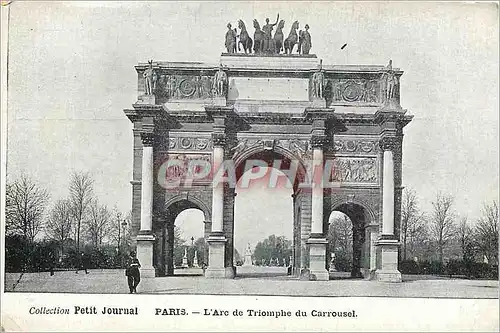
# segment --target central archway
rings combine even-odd
[[[296,257],[300,258],[300,236],[296,233],[301,231],[296,225],[298,220],[294,193],[298,192],[298,185],[305,180],[305,170],[302,164],[290,154],[273,150],[261,150],[251,154],[247,153],[245,157],[237,159],[236,170],[237,185],[235,189],[234,224],[232,238],[232,243],[240,256],[240,262],[235,260],[236,276],[240,277],[273,276],[285,276],[292,273],[292,267]],[[251,265],[247,248],[250,243],[251,251]],[[260,175],[258,179],[253,179],[255,175]],[[255,166],[254,161],[258,161]],[[245,264],[245,255],[247,260]]]

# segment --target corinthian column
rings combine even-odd
[[[141,264],[141,275],[144,277],[155,277],[155,270],[153,266],[153,245],[155,238],[152,232],[152,218],[153,196],[153,145],[154,137],[153,133],[147,132],[142,132],[141,137],[143,145],[141,189],[141,211],[140,230],[137,236],[137,257]]]
[[[394,167],[393,152],[392,150],[395,144],[393,138],[384,138],[381,142],[381,147],[383,150],[383,184],[382,188],[383,198],[383,213],[382,236],[394,236]]]
[[[209,247],[209,264],[204,276],[211,278],[230,278],[234,277],[234,272],[233,267],[226,267],[225,262],[225,251],[227,240],[224,231],[224,186],[223,182],[218,182],[214,177],[212,185],[212,211],[211,232],[207,240]],[[212,133],[213,149],[213,169],[215,175],[222,166],[224,161],[225,133]]]
[[[383,160],[382,207],[382,233],[377,243],[377,264],[376,277],[378,281],[393,282],[401,282],[401,275],[398,269],[398,252],[399,242],[394,235],[394,205],[395,201],[394,188],[394,167],[393,152],[398,143],[396,137],[383,137],[380,141],[380,147],[383,151]]]
[[[323,148],[325,137],[323,136],[313,136],[311,140],[312,152],[313,159],[312,163],[313,171],[313,182],[316,181],[312,188],[312,220],[311,233],[316,234],[323,234],[323,186],[322,182],[323,170]]]
[[[218,233],[223,231],[223,211],[224,191],[224,187],[222,181],[216,185],[214,181],[212,188],[212,232]],[[222,134],[214,134],[212,139],[213,141],[213,168],[215,174],[223,164],[224,160],[224,150],[225,136]]]
[[[326,251],[327,241],[324,234],[323,227],[323,206],[324,202],[323,183],[323,149],[326,139],[325,134],[313,134],[311,141],[313,159],[312,164],[312,177],[313,177],[311,193],[311,217],[312,221],[311,228],[311,235],[307,242],[309,246],[309,252],[310,274],[317,280],[329,280],[329,275],[326,266]]]

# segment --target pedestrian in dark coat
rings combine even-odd
[[[141,267],[140,263],[136,256],[136,252],[132,251],[129,258],[128,257],[127,264],[125,274],[127,276],[128,280],[129,292],[132,293],[137,293],[137,289],[136,289],[140,281],[140,272],[139,268]]]

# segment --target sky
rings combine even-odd
[[[483,203],[498,199],[498,125],[499,121],[498,94],[498,10],[495,4],[482,3],[308,2],[108,2],[12,2],[10,6],[9,28],[7,174],[9,180],[15,179],[22,172],[28,173],[51,192],[51,202],[68,196],[68,182],[71,171],[89,171],[95,180],[95,193],[102,202],[125,212],[130,210],[132,169],[132,126],[122,112],[137,100],[135,64],[151,59],[162,61],[197,61],[217,64],[224,49],[224,38],[227,23],[243,19],[248,28],[255,17],[262,23],[267,16],[274,22],[277,13],[286,21],[284,32],[288,33],[291,22],[298,20],[302,29],[307,22],[312,39],[312,51],[327,64],[363,64],[386,65],[390,59],[405,72],[401,80],[401,104],[415,119],[406,127],[403,148],[403,185],[417,191],[422,209],[429,211],[437,191],[455,196],[455,211],[474,220],[479,216]],[[273,193],[257,187],[237,197],[235,224],[237,248],[244,249],[248,240],[253,244],[272,233],[291,235],[291,200],[288,193]],[[199,219],[194,213],[185,226]]]

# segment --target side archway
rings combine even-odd
[[[160,276],[170,276],[174,275],[174,260],[175,254],[174,250],[175,240],[175,226],[176,218],[183,212],[190,209],[194,209],[198,210],[202,213],[203,217],[199,227],[202,229],[202,233],[205,240],[210,232],[211,227],[210,220],[211,212],[209,207],[200,199],[194,196],[190,196],[187,194],[182,194],[169,199],[165,203],[163,207],[162,217],[159,221],[158,225],[158,229],[156,233],[157,239],[157,269]],[[208,262],[208,247],[203,245],[201,254],[196,251],[197,265],[201,267]],[[193,256],[194,251],[188,255]]]
[[[369,273],[371,269],[370,259],[374,254],[371,227],[376,220],[374,212],[364,203],[362,203],[358,200],[351,200],[348,202],[335,202],[331,204],[330,218],[334,212],[339,212],[346,215],[351,223],[352,231],[352,256],[351,277],[366,277]],[[335,220],[329,220],[328,231],[329,235],[337,226],[333,224]],[[332,250],[329,245],[328,250]],[[336,263],[332,262],[331,265]]]

